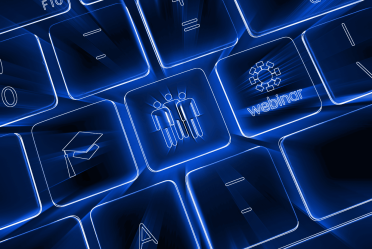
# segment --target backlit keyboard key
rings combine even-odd
[[[303,33],[303,40],[306,46],[314,64],[332,102],[339,105],[352,101],[372,93],[372,55],[371,51],[372,47],[372,10],[368,9],[317,26],[310,29]]]
[[[101,101],[38,123],[32,128],[32,133],[40,161],[53,203],[57,206],[66,206],[133,181],[138,177],[138,169],[129,144],[114,102],[109,101]]]
[[[18,134],[8,134],[0,137],[0,160],[1,164],[0,185],[0,195],[2,204],[0,206],[0,230],[36,217],[41,213],[42,209],[40,198],[35,184],[33,175],[26,150],[24,146],[22,137]]]
[[[21,249],[55,249],[88,249],[90,248],[88,244],[82,224],[79,218],[75,216],[69,216],[45,225],[37,228],[22,234],[15,236],[5,240],[0,241],[0,249],[12,249],[16,248]]]
[[[236,44],[238,39],[236,31],[224,4],[223,0],[162,0],[158,1],[136,0],[136,2],[154,49],[159,61],[160,65],[165,68],[170,68],[215,52],[219,51]]]
[[[194,69],[182,73],[144,86],[130,91],[125,95],[124,100],[139,142],[148,167],[151,171],[158,172],[181,164],[194,159],[227,147],[230,143],[230,135],[206,76],[202,70],[198,69]]]
[[[90,217],[96,233],[97,238],[102,249],[146,249],[165,248],[192,249],[200,248],[197,241],[192,227],[176,184],[171,181],[165,181],[109,202],[104,203],[97,206],[91,211]]]
[[[371,201],[372,197],[371,191],[372,187],[372,174],[370,160],[371,149],[370,142],[372,138],[372,120],[371,115],[372,107],[368,106],[359,110],[352,112],[331,120],[313,126],[285,137],[280,141],[280,147],[305,206],[310,217],[315,220],[321,220],[330,217]]]
[[[234,0],[239,10],[248,31],[251,36],[258,37],[286,28],[299,23],[316,17],[363,1],[364,0],[334,0],[330,1],[326,0],[261,0],[257,1],[253,0]]]
[[[221,59],[217,64],[215,69],[240,129],[243,136],[250,137],[254,137],[318,113],[321,109],[321,101],[304,64],[293,41],[289,38],[281,38]]]
[[[0,34],[8,31],[12,30],[45,20],[65,13],[69,11],[71,7],[70,0],[7,0],[0,0]]]
[[[39,39],[36,36],[29,34],[19,36],[0,42],[0,127],[52,109],[58,104],[57,97],[49,71]]]
[[[260,147],[234,156],[190,172],[186,177],[186,182],[205,234],[207,238],[210,248],[231,248],[231,244],[236,248],[249,248],[293,231],[297,228],[298,224],[297,218],[268,151],[264,148]]]
[[[150,68],[135,27],[127,8],[120,4],[115,4],[54,25],[50,29],[50,36],[59,64],[69,96],[74,99],[80,99],[114,87],[123,84],[127,83],[146,76],[149,72]]]

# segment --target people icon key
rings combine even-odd
[[[179,140],[183,140],[183,138],[188,138],[189,136],[187,129],[184,123],[181,119],[179,111],[177,108],[177,103],[180,101],[177,99],[173,99],[173,98],[172,94],[168,93],[164,96],[167,102],[163,104],[163,106],[168,108],[169,109],[171,113],[175,123],[175,127]]]
[[[177,104],[177,108],[181,117],[182,120],[186,126],[193,137],[195,139],[198,137],[202,137],[203,133],[200,125],[198,120],[198,116],[200,116],[197,106],[193,98],[186,98],[186,93],[182,92],[180,93],[179,94],[179,101]]]
[[[152,105],[157,109],[151,113],[151,115],[157,131],[161,131],[165,141],[168,148],[170,148],[173,146],[177,146],[177,140],[175,135],[174,132],[177,133],[177,132],[174,125],[174,121],[170,110],[166,107],[162,107],[162,104],[158,101],[157,101]]]

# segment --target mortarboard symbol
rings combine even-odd
[[[69,175],[70,179],[71,178],[77,175],[76,174],[72,165],[69,158],[68,152],[74,152],[72,157],[88,160],[90,160],[97,151],[98,151],[99,147],[96,143],[100,138],[104,134],[100,133],[83,132],[79,131],[69,142],[62,150],[64,153],[64,157],[66,162]]]
[[[143,245],[149,242],[153,242],[154,244],[158,244],[158,242],[154,236],[151,233],[145,226],[144,224],[140,223],[139,228],[139,249],[142,249]]]

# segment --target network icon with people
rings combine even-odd
[[[162,104],[158,101],[154,101],[153,107],[157,110],[154,110],[151,114],[155,127],[157,131],[161,131],[168,149],[173,146],[177,147],[178,140],[182,140],[191,136],[194,140],[204,135],[199,122],[198,117],[201,116],[194,99],[186,97],[186,93],[180,92],[178,95],[178,99],[173,98],[172,94],[168,93],[164,96],[166,102]]]

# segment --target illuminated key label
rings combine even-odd
[[[261,103],[251,107],[252,108],[247,108],[247,109],[252,116],[256,116],[256,114],[260,114],[262,110],[262,112],[269,112],[270,110],[274,110],[280,107],[290,104],[299,100],[303,99],[302,95],[301,94],[302,89],[299,89],[299,90],[291,92],[288,94],[284,94],[280,96],[276,95],[270,99],[270,97],[267,97],[267,101]]]
[[[236,122],[242,135],[246,137],[254,137],[316,114],[321,110],[321,101],[304,64],[293,41],[289,38],[281,38],[229,56],[220,60],[216,65],[215,70],[218,78],[223,88]]]

